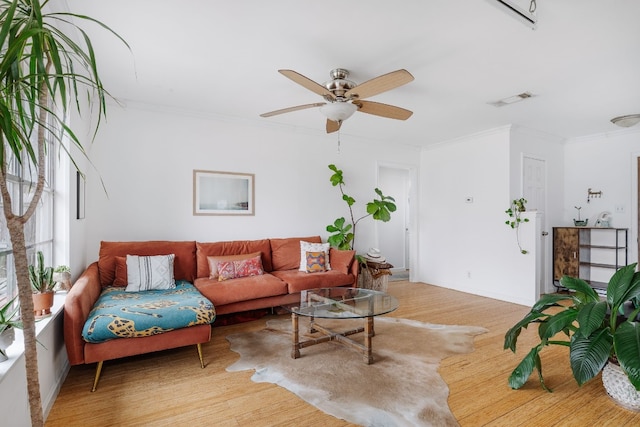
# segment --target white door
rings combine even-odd
[[[522,196],[527,200],[526,209],[532,211],[534,210],[543,213],[540,218],[542,222],[541,227],[542,231],[542,235],[538,236],[540,252],[538,265],[540,266],[539,276],[539,289],[543,292],[549,291],[547,284],[552,282],[547,276],[545,267],[547,263],[546,254],[551,252],[551,239],[548,232],[546,224],[546,215],[543,214],[546,210],[546,163],[544,159],[523,155],[523,183]]]
[[[409,268],[409,240],[410,242],[409,230],[410,219],[409,198],[411,185],[410,174],[408,169],[399,168],[387,166],[379,166],[378,177],[378,186],[384,195],[394,197],[397,211],[391,214],[391,221],[384,223],[377,220],[377,225],[379,248],[388,263],[392,264],[395,270]]]

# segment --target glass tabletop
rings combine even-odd
[[[338,287],[334,288],[323,288],[301,291],[301,299],[299,303],[288,304],[283,306],[287,311],[302,316],[321,318],[361,318],[382,315],[393,311],[398,308],[398,299],[384,292],[360,288],[351,288]]]

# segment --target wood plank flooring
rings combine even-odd
[[[89,393],[96,365],[72,367],[46,422],[46,426],[166,426],[185,425],[246,426],[350,426],[350,424],[323,413],[286,390],[273,384],[255,383],[250,380],[251,372],[226,373],[225,368],[238,359],[237,353],[231,352],[225,338],[228,334],[261,329],[268,318],[230,326],[214,327],[212,340],[203,347],[206,369],[200,369],[195,347],[183,348],[119,360],[105,362],[102,377],[96,393]],[[617,406],[605,393],[599,376],[580,388],[570,374],[567,349],[559,348],[544,349],[542,357],[546,383],[555,391],[549,394],[540,388],[536,377],[532,377],[522,389],[515,391],[508,388],[507,377],[529,349],[536,331],[525,331],[520,339],[519,353],[515,355],[502,349],[504,332],[528,311],[527,307],[476,296],[424,284],[403,282],[389,282],[389,292],[400,300],[400,308],[390,315],[433,323],[483,326],[490,331],[475,338],[475,352],[452,357],[442,361],[440,372],[450,389],[449,406],[461,426],[609,426],[640,425],[640,415]]]

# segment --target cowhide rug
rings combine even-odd
[[[366,426],[454,426],[458,425],[447,404],[449,389],[437,371],[440,361],[448,356],[473,352],[473,337],[488,331],[484,328],[472,326],[456,326],[438,325],[391,317],[377,317],[375,321],[375,336],[373,340],[374,364],[364,364],[362,355],[336,342],[323,343],[301,349],[301,358],[291,359],[291,322],[289,318],[268,320],[265,329],[255,332],[234,334],[227,337],[232,350],[240,354],[240,360],[228,367],[227,371],[255,370],[252,380],[256,382],[270,382],[280,385],[326,413],[355,424]],[[336,320],[319,319],[319,323],[339,330],[360,325],[362,320]],[[300,337],[307,331],[308,321],[300,317]]]

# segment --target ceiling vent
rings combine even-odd
[[[488,1],[513,17],[517,19],[532,29],[536,29],[537,21],[537,17],[534,13],[536,8],[536,4],[535,0],[488,0]]]
[[[498,100],[499,101],[488,102],[488,104],[496,107],[500,107],[504,106],[523,101],[524,100],[530,98],[534,96],[531,92],[524,92],[523,93]]]

